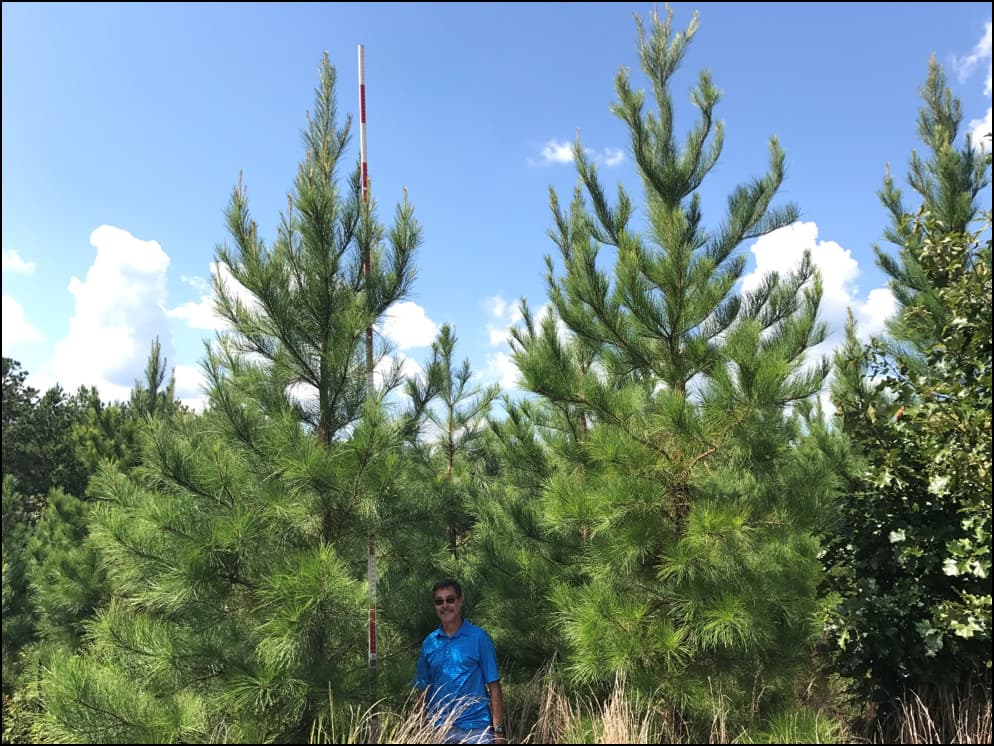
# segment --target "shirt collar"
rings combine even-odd
[[[452,639],[463,635],[468,632],[468,628],[469,622],[465,619],[463,619],[459,629],[451,636],[445,633],[441,625],[436,629],[435,636],[439,638]]]

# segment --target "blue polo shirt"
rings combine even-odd
[[[463,619],[459,629],[451,636],[444,633],[441,626],[426,637],[422,645],[415,673],[414,686],[421,690],[427,689],[427,704],[437,726],[442,724],[453,707],[462,709],[452,724],[465,729],[488,727],[492,723],[486,685],[499,680],[495,649],[491,639],[484,630]]]

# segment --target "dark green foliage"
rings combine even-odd
[[[991,274],[990,212],[980,212],[976,198],[988,181],[990,156],[954,144],[959,123],[959,104],[950,95],[940,68],[932,61],[924,91],[919,133],[930,152],[927,161],[914,154],[909,182],[922,201],[916,216],[908,213],[889,178],[881,195],[895,219],[887,237],[901,248],[897,257],[880,256],[900,305],[888,339],[861,348],[850,325],[848,345],[836,357],[839,374],[834,393],[842,424],[860,460],[852,476],[826,556],[833,590],[842,595],[834,634],[839,666],[852,679],[855,692],[888,712],[905,693],[983,684],[989,691],[991,666]]]
[[[18,657],[21,650],[34,637],[34,621],[28,593],[28,555],[26,550],[31,525],[28,516],[30,505],[23,494],[17,491],[14,478],[6,474],[3,479],[2,506],[2,632],[3,693],[5,697],[12,693],[14,677],[20,668]]]
[[[76,455],[73,429],[88,405],[93,392],[82,388],[75,397],[67,396],[60,386],[55,386],[39,397],[37,391],[25,384],[27,372],[21,370],[19,362],[3,357],[3,429],[2,438],[3,474],[16,476],[19,491],[28,497],[43,497],[54,486],[76,495],[83,495],[89,474],[85,466]]]
[[[33,604],[37,614],[37,634],[48,648],[57,647],[74,652],[82,647],[86,624],[94,613],[110,598],[110,592],[98,553],[89,541],[87,526],[91,503],[54,489],[48,496],[45,510],[28,543]]]

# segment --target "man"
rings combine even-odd
[[[451,578],[435,582],[432,592],[436,612],[441,622],[440,627],[428,635],[423,642],[416,669],[414,685],[419,690],[434,724],[445,736],[444,743],[507,743],[504,725],[502,692],[493,642],[485,631],[462,618],[463,596],[460,584]]]

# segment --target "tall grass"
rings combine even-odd
[[[642,697],[628,690],[622,677],[617,678],[613,687],[604,697],[568,695],[547,669],[526,684],[505,692],[505,702],[508,707],[505,718],[509,743],[532,744],[618,744],[697,743],[688,736],[688,729],[676,709],[661,701]],[[399,712],[374,708],[363,710],[353,707],[336,710],[334,703],[330,702],[331,719],[317,721],[311,731],[310,743],[395,743],[422,744],[443,742],[447,729],[459,714],[453,712],[438,730],[427,722],[424,711],[411,701]],[[724,711],[717,705],[708,743],[827,743],[846,742],[848,730],[838,721],[811,709],[799,708],[782,713],[748,731],[742,731],[730,737]]]
[[[320,718],[312,724],[309,742],[313,744],[428,744],[443,742],[450,729],[463,710],[465,706],[454,706],[437,726],[428,718],[420,699],[410,698],[400,712],[387,709],[381,701],[366,709],[351,705],[344,708],[335,705],[333,695],[329,692],[329,719]]]
[[[985,687],[972,687],[964,692],[952,690],[939,690],[908,693],[899,704],[894,714],[874,723],[872,727],[871,740],[876,743],[924,744],[931,743],[979,743],[990,744],[992,740],[992,708],[990,691]]]
[[[735,733],[728,732],[729,713],[721,708],[721,697],[716,697],[708,743],[888,743],[911,744],[942,743],[992,743],[992,716],[990,690],[980,686],[965,693],[949,691],[909,694],[889,718],[877,720],[858,738],[853,735],[852,726],[833,702],[824,702],[825,708],[805,705],[790,707]],[[528,744],[613,744],[696,743],[676,709],[661,701],[642,697],[625,688],[624,678],[618,676],[612,689],[603,697],[570,695],[558,684],[548,668],[527,683],[505,690],[506,716],[509,743]],[[311,728],[310,743],[390,743],[417,744],[440,743],[459,713],[453,711],[439,728],[433,727],[419,703],[410,699],[398,712],[379,705],[364,710],[356,707],[337,707],[329,696],[330,719],[319,719]]]

